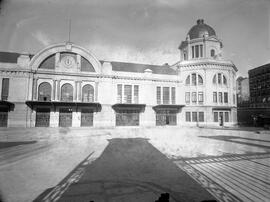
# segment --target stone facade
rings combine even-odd
[[[237,70],[233,63],[222,58],[222,44],[213,31],[200,20],[187,35],[187,39],[179,46],[181,58],[174,66],[162,65],[164,66],[104,61],[99,60],[87,50],[70,42],[53,45],[45,48],[34,55],[11,53],[0,53],[0,88],[1,92],[0,115],[2,126],[13,127],[27,127],[44,126],[57,127],[61,126],[74,127],[88,126],[99,128],[113,127],[123,125],[127,126],[131,125],[145,127],[153,127],[157,125],[192,125],[196,126],[213,125],[233,125],[237,124],[236,115],[236,87],[235,74]]]

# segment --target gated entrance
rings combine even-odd
[[[59,126],[62,127],[71,127],[72,125],[72,108],[60,108],[59,111]]]
[[[0,108],[0,127],[7,127],[8,121],[8,109],[6,108]]]
[[[48,108],[37,108],[36,111],[36,120],[35,127],[49,127],[50,123],[50,109]]]
[[[125,109],[127,110],[118,110],[116,113],[116,126],[139,126],[139,110],[129,110]]]
[[[177,125],[177,121],[175,120],[177,120],[176,116],[177,118],[176,111],[174,110],[158,110],[156,113],[156,124],[157,126],[168,125]]]
[[[93,126],[93,110],[89,109],[82,109],[81,112],[81,125],[82,127]]]

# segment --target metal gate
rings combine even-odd
[[[90,109],[82,109],[81,114],[81,124],[82,128],[84,126],[93,126],[93,111]]]
[[[175,120],[177,120],[176,116],[177,118],[176,112],[169,110],[161,110],[157,112],[156,113],[156,123],[157,127],[159,124],[159,126],[166,125],[177,125],[177,121]]]
[[[7,127],[8,121],[8,109],[3,108],[2,110],[0,107],[0,127]]]
[[[72,109],[70,108],[60,108],[59,111],[59,126],[62,127],[71,127],[72,125]]]
[[[49,127],[50,119],[50,109],[48,108],[37,108],[36,113],[36,118],[35,127]]]

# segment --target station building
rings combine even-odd
[[[98,59],[88,50],[71,42],[55,44],[45,48],[34,54],[0,52],[0,92],[1,96],[0,107],[0,126],[5,127],[92,127],[101,128],[123,126],[134,126],[149,127],[169,125],[192,125],[196,126],[215,125],[233,125],[237,124],[236,103],[236,73],[237,69],[231,61],[222,58],[222,43],[217,37],[214,29],[200,19],[188,32],[186,38],[179,46],[180,54],[180,59],[175,65],[148,65],[123,62],[103,61]]]

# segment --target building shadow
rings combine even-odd
[[[185,202],[209,200],[215,199],[210,194],[162,153],[150,144],[147,139],[141,138],[134,138],[124,139],[117,138],[109,140],[108,145],[103,152],[100,157],[90,164],[86,165],[87,160],[84,161],[65,178],[57,187],[53,194],[49,189],[34,201],[44,201],[52,195],[61,201],[67,202],[72,201],[93,201],[97,202],[102,201],[114,202],[121,201],[127,201],[131,202],[146,201],[153,202],[157,200],[161,193],[169,193],[170,197],[170,202],[174,202],[178,201]],[[72,176],[83,169],[83,174],[75,179],[68,187],[64,186],[71,181]]]
[[[19,141],[17,142],[0,142],[0,149],[3,149],[16,146],[28,144],[33,144],[37,142],[38,141]]]

